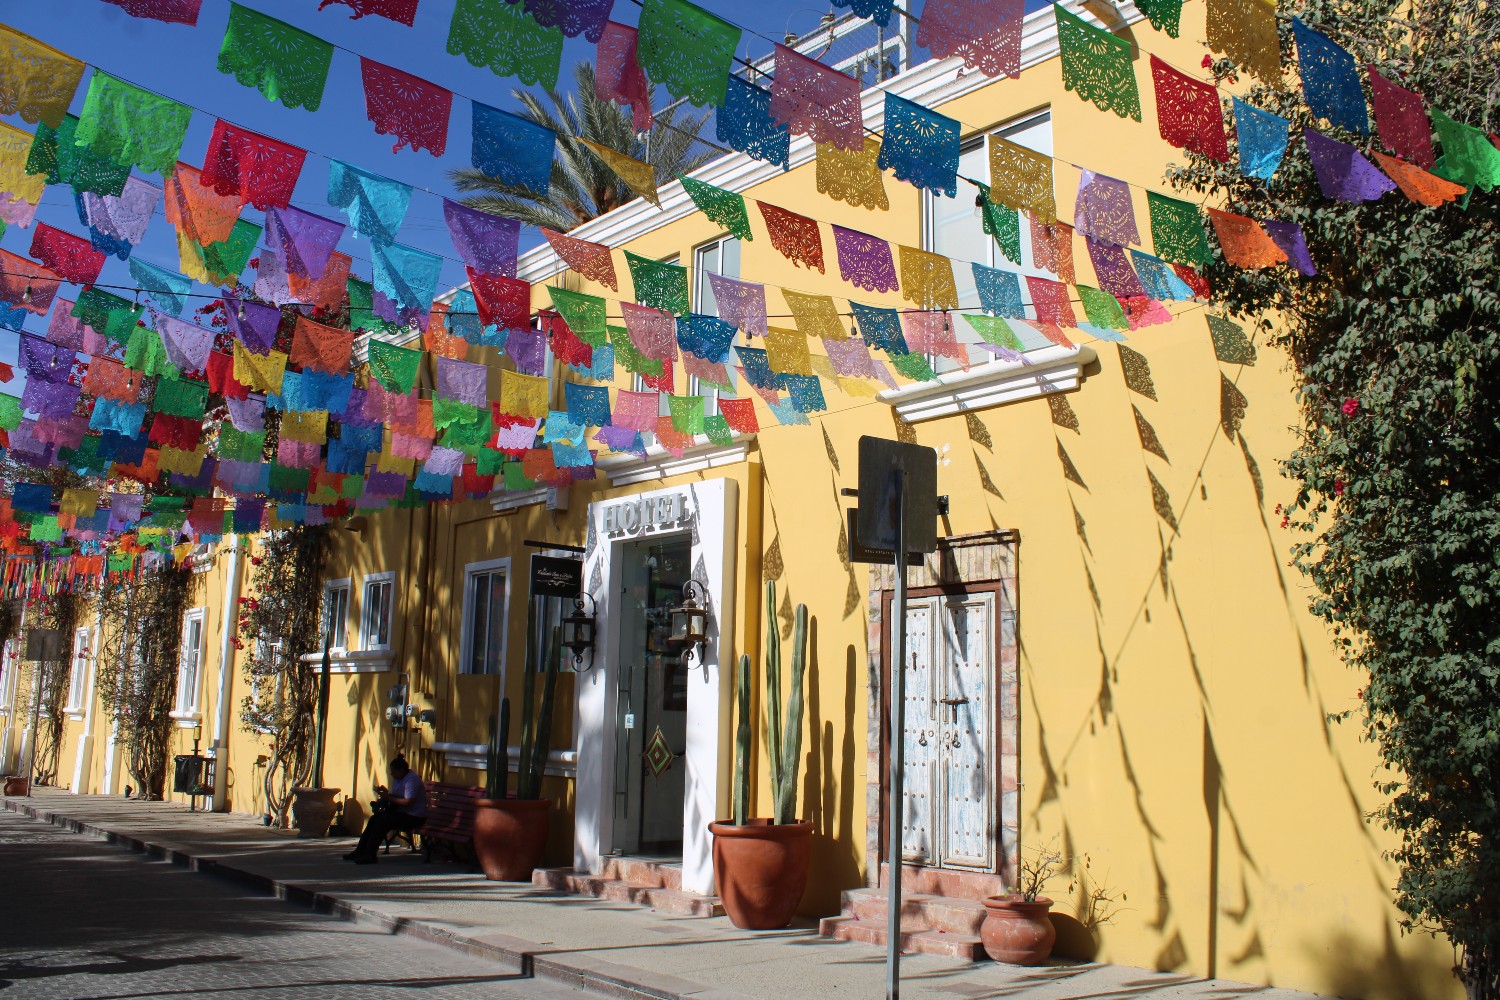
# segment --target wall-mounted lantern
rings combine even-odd
[[[584,653],[593,649],[596,639],[595,616],[585,609],[584,597],[588,598],[592,606],[594,602],[592,596],[586,592],[574,599],[574,612],[563,619],[561,623],[562,645],[573,653],[575,667],[582,663]]]
[[[684,663],[693,657],[707,637],[707,609],[699,605],[696,598],[700,596],[700,589],[696,582],[690,579],[683,585],[684,605],[670,609],[671,623],[671,640],[684,646],[682,657]]]

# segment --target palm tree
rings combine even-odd
[[[620,105],[596,97],[594,65],[582,61],[575,69],[576,92],[564,95],[554,89],[539,93],[516,89],[512,94],[523,106],[520,116],[554,131],[558,138],[548,194],[541,196],[525,188],[511,185],[471,167],[452,169],[449,175],[459,192],[475,192],[463,200],[467,206],[564,233],[637,197],[579,138],[585,138],[653,165],[658,184],[699,167],[717,155],[712,150],[692,148],[710,113],[689,113],[679,123],[677,105],[656,112],[653,129],[639,137],[634,133],[630,113]]]

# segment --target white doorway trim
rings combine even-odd
[[[575,869],[598,873],[612,841],[617,676],[620,626],[618,601],[623,569],[619,556],[626,542],[685,533],[691,536],[692,577],[702,587],[709,612],[707,638],[690,671],[686,738],[682,886],[686,891],[713,895],[712,846],[707,823],[722,817],[728,806],[730,761],[722,735],[728,731],[733,681],[720,666],[734,662],[738,506],[736,480],[716,479],[595,502],[589,506],[584,585],[597,600],[597,643],[592,664],[578,676],[575,727],[578,754],[575,807]],[[683,520],[648,526],[641,517],[620,518],[621,506],[681,497]],[[616,538],[605,529],[605,515],[612,507]]]

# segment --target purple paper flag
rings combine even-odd
[[[248,349],[257,354],[266,354],[272,349],[281,319],[280,309],[260,303],[240,300],[227,295],[224,300],[228,331]]]
[[[1145,289],[1120,246],[1085,237],[1085,242],[1100,287],[1117,298],[1122,299],[1145,295]]]
[[[487,366],[458,360],[438,355],[436,359],[436,384],[435,395],[440,398],[454,400],[468,405],[482,408],[487,405]]]
[[[265,429],[264,417],[265,407],[264,397],[253,395],[243,399],[225,398],[232,426],[239,431],[250,433],[259,432]]]
[[[639,431],[632,428],[613,426],[602,426],[594,436],[595,440],[614,452],[634,454],[644,459],[646,452]]]
[[[50,317],[46,338],[50,342],[60,347],[75,351],[83,351],[85,332],[90,330],[86,323],[71,315],[74,305],[72,301],[60,298],[56,301]]]
[[[76,360],[76,352],[70,348],[50,343],[46,340],[23,334],[20,338],[20,364],[27,373],[28,379],[58,383],[66,382]]]
[[[1302,275],[1308,277],[1315,276],[1318,272],[1311,258],[1302,228],[1299,224],[1269,220],[1262,220],[1262,225],[1275,243],[1288,256],[1288,262]]]
[[[213,331],[158,313],[154,318],[154,325],[162,340],[169,361],[184,372],[205,372],[214,337]]]
[[[444,216],[456,250],[465,264],[482,274],[516,278],[518,246],[520,224],[518,220],[498,216],[444,200]]]
[[[1365,157],[1356,147],[1325,136],[1311,128],[1304,128],[1304,138],[1324,197],[1347,202],[1359,202],[1377,199],[1396,188],[1395,183]]]
[[[731,324],[748,335],[766,336],[768,330],[767,315],[764,288],[761,284],[741,281],[713,273],[709,273],[710,284],[718,310],[718,317]]]
[[[889,244],[885,240],[832,224],[841,276],[845,281],[872,292],[895,291],[898,287],[897,275]]]
[[[520,329],[511,331],[506,343],[505,353],[513,359],[517,371],[523,374],[537,376],[542,375],[545,367],[546,337],[544,331],[537,329]]]
[[[285,260],[280,252],[269,247],[263,247],[259,253],[259,264],[253,289],[256,297],[279,306],[297,302],[296,298],[291,294]]]
[[[1126,182],[1084,170],[1081,176],[1075,207],[1075,229],[1086,236],[1122,247],[1130,244],[1141,245],[1141,240],[1134,214],[1130,189]]]
[[[265,239],[268,244],[280,250],[287,272],[315,281],[322,278],[330,258],[345,229],[345,224],[288,206],[269,209],[266,214]]]

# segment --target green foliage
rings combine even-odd
[[[800,765],[807,647],[808,613],[804,604],[795,607],[792,645],[791,688],[783,713],[781,690],[781,667],[780,637],[775,616],[775,583],[769,580],[766,585],[765,607],[770,612],[767,622],[765,671],[766,703],[766,736],[774,811],[773,823],[780,824],[796,823],[796,800]],[[751,764],[749,718],[750,659],[742,654],[736,679],[735,695],[738,703],[739,719],[736,735],[733,783],[734,823],[744,825],[748,808],[748,786]]]
[[[508,778],[508,744],[510,721],[510,703],[508,698],[502,698],[498,712],[498,721],[492,718],[489,723],[489,740],[487,752],[486,791],[486,798],[496,800],[504,798],[507,792]]]
[[[554,710],[555,693],[561,663],[560,646],[555,629],[549,638],[538,638],[536,624],[536,600],[530,600],[528,617],[528,652],[523,684],[522,707],[522,732],[520,741],[516,799],[540,800],[542,783],[547,758],[551,748],[551,732]],[[539,707],[536,698],[537,655],[541,657],[540,670],[544,678]],[[506,722],[508,726],[508,700],[503,703]],[[540,644],[536,652],[530,648],[534,639]]]
[[[1374,817],[1398,836],[1396,900],[1410,929],[1443,931],[1460,951],[1460,970],[1475,998],[1500,996],[1500,615],[1500,451],[1494,446],[1500,426],[1500,229],[1494,196],[1475,192],[1467,203],[1424,208],[1394,192],[1373,203],[1351,205],[1323,199],[1303,144],[1296,140],[1269,184],[1243,180],[1234,164],[1217,164],[1197,156],[1168,173],[1173,182],[1243,215],[1298,222],[1304,229],[1320,276],[1300,279],[1283,267],[1246,272],[1220,265],[1210,272],[1217,297],[1289,352],[1296,369],[1302,421],[1298,446],[1282,467],[1299,489],[1286,508],[1286,526],[1303,534],[1294,562],[1317,586],[1311,609],[1330,624],[1346,663],[1368,675],[1359,712],[1365,736],[1378,746],[1386,764],[1377,786],[1388,798]],[[1492,133],[1500,126],[1494,58],[1500,41],[1500,20],[1483,0],[1460,0],[1417,18],[1398,0],[1303,0],[1281,7],[1282,16],[1296,14],[1390,78],[1426,96],[1430,106]],[[1292,120],[1294,140],[1308,124],[1367,149],[1372,143],[1312,120],[1298,90],[1254,87],[1248,101]],[[1222,80],[1235,70],[1223,59],[1213,67]],[[1291,51],[1283,20],[1283,52]]]

